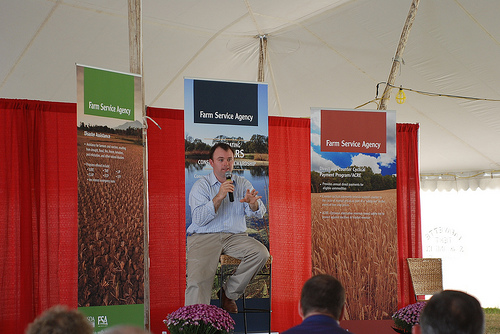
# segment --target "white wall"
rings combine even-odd
[[[441,257],[443,261],[443,284],[445,289],[461,290],[473,295],[478,298],[483,307],[500,307],[500,235],[500,190],[479,190],[473,190],[462,191],[421,191],[423,257]]]

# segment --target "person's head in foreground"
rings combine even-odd
[[[307,318],[308,316],[320,314],[329,316],[334,318],[335,320],[340,321],[343,315],[345,300],[345,290],[339,280],[332,276],[324,274],[313,276],[313,277],[306,281],[302,289],[300,302],[299,313],[303,319]]]
[[[92,334],[93,330],[92,326],[85,316],[82,313],[75,309],[69,309],[65,306],[57,305],[45,311],[30,324],[26,330],[26,334]]]
[[[484,333],[484,313],[478,300],[472,296],[463,292],[451,290],[446,290],[434,295],[427,303],[420,316],[420,324],[413,327],[412,334],[480,334]]]

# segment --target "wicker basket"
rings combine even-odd
[[[414,290],[416,296],[427,295],[432,295],[443,290],[442,277],[442,260],[439,258],[408,258],[407,260]]]

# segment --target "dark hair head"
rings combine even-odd
[[[209,155],[211,160],[213,160],[213,156],[216,149],[220,147],[221,148],[225,151],[229,151],[230,150],[233,154],[234,156],[234,151],[232,147],[226,143],[224,142],[219,142],[217,143],[211,147]]]
[[[484,313],[478,300],[472,296],[460,291],[449,290],[445,290],[433,296],[429,301],[423,310],[420,317],[420,326],[423,334],[480,334],[484,332]]]
[[[90,323],[82,313],[75,309],[69,309],[65,306],[57,305],[45,311],[29,325],[26,331],[26,334],[63,334],[67,333],[82,334],[89,334],[93,333],[93,329]]]
[[[306,316],[310,313],[317,312],[330,314],[339,321],[345,301],[345,290],[339,280],[332,276],[324,274],[311,277],[303,286],[301,296],[301,307],[303,315]]]

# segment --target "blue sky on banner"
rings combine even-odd
[[[311,171],[319,171],[320,168],[325,169],[335,170],[352,166],[363,166],[370,167],[375,174],[388,175],[396,175],[396,133],[395,129],[396,123],[396,115],[395,111],[386,111],[387,127],[387,153],[383,154],[375,153],[360,153],[354,152],[350,153],[342,152],[321,152],[320,139],[320,126],[321,122],[320,117],[322,108],[311,108]],[[362,110],[366,112],[371,110]]]

